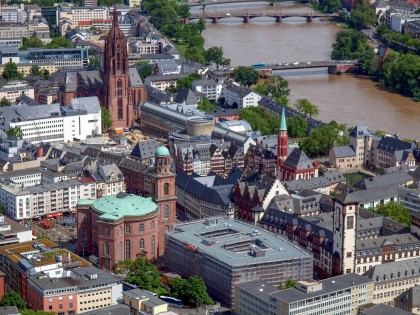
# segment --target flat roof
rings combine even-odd
[[[194,247],[199,251],[220,261],[232,267],[296,259],[312,259],[311,255],[283,238],[264,230],[258,228],[252,225],[226,218],[219,218],[213,217],[205,220],[195,221],[175,226],[174,232],[169,233],[169,237],[190,246]],[[264,252],[264,255],[257,257],[249,255],[251,248],[257,252]]]
[[[283,301],[287,303],[293,303],[299,301],[305,300],[322,295],[338,291],[347,289],[364,284],[370,283],[374,281],[364,276],[359,275],[355,273],[350,273],[344,275],[338,276],[324,280],[319,281],[322,285],[322,289],[314,292],[306,293],[295,288],[288,289],[271,294],[271,296],[278,300]]]

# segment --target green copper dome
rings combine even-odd
[[[121,192],[116,195],[111,195],[103,197],[94,201],[91,206],[96,210],[101,213],[102,213],[99,217],[106,220],[117,220],[123,217],[128,216],[141,216],[146,215],[152,212],[157,210],[157,204],[152,201],[152,200],[135,195],[134,195]],[[85,202],[81,199],[78,204],[82,204]]]
[[[166,156],[170,155],[169,150],[164,146],[161,146],[157,147],[157,148],[155,152],[155,156]]]

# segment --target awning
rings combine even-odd
[[[52,213],[47,215],[47,218],[58,217],[56,216],[61,216],[64,214],[62,212],[58,212],[56,213]]]

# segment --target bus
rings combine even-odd
[[[259,63],[257,64],[253,64],[252,67],[256,69],[258,69],[265,68],[266,66],[266,64],[264,63]]]

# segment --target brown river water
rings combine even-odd
[[[274,19],[267,17],[261,17],[253,19],[247,24],[243,23],[242,19],[230,17],[225,14],[261,12],[306,13],[311,9],[293,2],[284,2],[274,8],[267,3],[258,3],[224,4],[207,5],[206,13],[211,15],[215,14],[226,16],[215,24],[208,21],[207,28],[203,33],[205,40],[205,47],[218,46],[223,47],[225,57],[231,58],[232,66],[260,63],[329,60],[336,33],[341,29],[334,23],[316,19],[311,23],[307,23],[304,17],[292,17],[285,19],[280,23],[275,23]],[[365,77],[350,74],[342,75],[329,75],[326,69],[284,71],[276,73],[288,79],[291,90],[290,103],[294,104],[297,98],[306,98],[319,107],[320,111],[320,119],[326,122],[332,120],[352,126],[359,124],[391,133],[398,132],[400,136],[410,138],[420,138],[420,104],[400,95],[388,91],[381,85]],[[192,13],[202,12],[200,8],[193,8]]]

